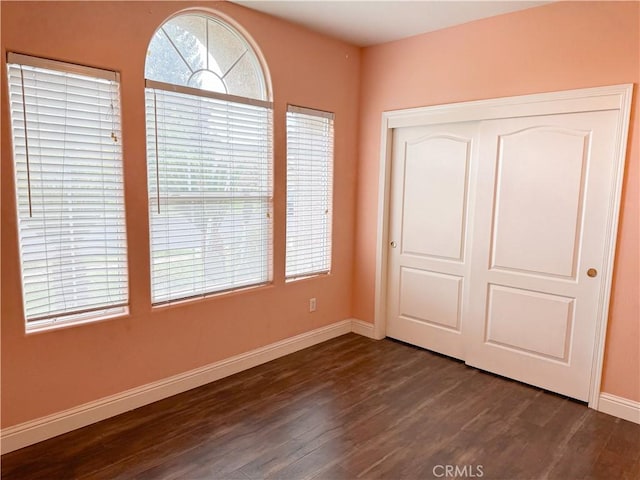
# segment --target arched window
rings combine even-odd
[[[272,214],[272,106],[265,73],[258,56],[246,38],[226,22],[206,14],[189,13],[172,17],[156,31],[149,45],[145,67],[148,182],[150,227],[152,302],[156,305],[264,283],[271,278]]]
[[[219,19],[199,14],[185,14],[173,18],[160,27],[156,32],[149,46],[145,68],[145,79],[260,100],[268,100],[268,93],[262,68],[256,55],[249,43],[232,27]]]

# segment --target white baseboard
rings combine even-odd
[[[323,327],[196,369],[132,389],[60,412],[20,424],[4,429],[0,433],[0,449],[2,454],[10,452],[24,447],[68,432],[209,383],[289,354],[351,332],[353,327],[353,321],[348,319]],[[358,333],[365,335],[366,328],[361,326],[358,320]]]
[[[60,412],[4,429],[0,433],[0,449],[2,454],[7,453],[97,422],[206,384],[345,334],[351,332],[370,338],[375,339],[373,324],[356,319],[348,319],[317,329],[196,369],[132,389]],[[599,411],[640,424],[640,403],[606,393],[601,393],[598,406]]]
[[[352,332],[372,339],[376,339],[374,333],[374,325],[370,323],[361,320],[355,319],[351,319],[351,330]]]
[[[634,401],[621,397],[606,393],[601,393],[599,397],[598,407],[598,411],[624,419],[635,423],[640,424],[640,402]]]

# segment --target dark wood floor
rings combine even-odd
[[[376,341],[350,334],[222,380],[99,423],[3,456],[2,479],[134,478],[139,479],[407,479],[452,478],[457,468],[458,478],[511,479],[640,479],[640,426],[586,408],[583,404],[470,368],[456,361],[390,340]]]

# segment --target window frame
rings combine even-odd
[[[130,299],[128,266],[128,249],[126,211],[124,188],[124,161],[121,137],[122,131],[120,76],[119,72],[8,51],[6,57],[10,131],[17,231],[17,240],[20,271],[20,284],[25,332],[28,334],[129,316]],[[44,75],[68,74],[86,77],[90,80],[110,82],[108,89],[113,89],[111,124],[111,138],[118,146],[113,158],[119,167],[117,172],[106,177],[100,176],[102,182],[106,179],[117,178],[119,185],[116,189],[119,193],[120,199],[116,207],[109,210],[103,202],[101,211],[108,213],[116,212],[117,217],[110,227],[120,232],[116,246],[122,249],[120,261],[115,265],[121,272],[116,276],[122,283],[120,301],[114,302],[104,302],[104,306],[98,306],[63,309],[51,309],[45,314],[29,314],[25,277],[25,245],[21,225],[22,215],[20,211],[25,201],[20,191],[19,165],[23,163],[26,170],[27,181],[29,219],[33,216],[31,168],[29,141],[40,137],[42,127],[33,134],[29,134],[28,118],[23,67],[42,70]],[[13,68],[20,68],[22,98],[17,103],[21,104],[22,118],[14,118],[14,109],[11,94],[12,85],[11,74]],[[91,296],[91,298],[110,299],[112,287],[102,288],[102,296]],[[48,286],[54,267],[47,265],[44,275]],[[25,137],[20,145],[24,152],[19,154],[17,136],[18,132]],[[60,183],[77,182],[69,179],[65,180],[63,171],[57,178]],[[102,154],[104,145],[98,142],[93,143],[96,147],[94,151]],[[65,95],[65,101],[73,101],[77,92]],[[90,181],[83,184],[95,187],[99,185],[99,181]],[[46,221],[43,217],[41,226],[31,227],[47,229]],[[51,296],[51,286],[41,290]],[[40,153],[33,158],[43,159],[48,156]],[[49,263],[49,256],[46,252],[44,262]],[[14,125],[21,122],[22,125],[18,131]],[[105,246],[105,256],[107,260],[114,255],[107,255]],[[69,240],[67,244],[73,246],[76,242]],[[65,152],[66,147],[54,151]],[[23,155],[25,160],[19,160],[18,155]],[[62,284],[66,285],[71,280],[64,280]],[[99,168],[104,168],[104,164],[98,164]],[[49,108],[61,108],[56,105]]]
[[[158,28],[156,32],[173,20],[183,15],[190,15],[201,16],[219,23],[234,33],[244,44],[248,53],[252,55],[259,68],[257,69],[265,100],[219,92],[145,78],[145,95],[159,91],[163,91],[228,102],[235,104],[265,108],[268,112],[268,126],[265,138],[268,146],[268,170],[264,173],[268,181],[267,211],[268,227],[267,237],[264,247],[264,254],[267,258],[266,278],[258,282],[225,288],[207,289],[207,291],[158,300],[154,300],[154,282],[153,271],[154,259],[152,229],[152,193],[149,187],[147,191],[147,197],[149,220],[151,302],[153,308],[169,306],[205,298],[261,287],[273,283],[273,238],[274,224],[273,220],[274,202],[274,188],[273,115],[274,105],[272,101],[271,83],[268,69],[265,61],[259,49],[251,37],[238,25],[232,20],[211,12],[189,10],[177,14],[164,21]],[[151,183],[150,164],[150,148],[147,142],[147,179]],[[160,167],[156,164],[156,179],[159,183],[159,175]],[[147,138],[150,121],[147,116],[146,124]],[[156,148],[158,141],[158,135],[157,131],[153,133],[156,140]],[[157,149],[154,155],[157,163],[159,156]],[[157,129],[157,118],[152,121]],[[159,199],[155,202],[160,205]],[[154,107],[156,114],[158,110]]]
[[[234,98],[248,100],[255,100],[269,102],[273,109],[273,93],[270,72],[265,58],[257,43],[243,26],[236,22],[233,18],[218,11],[206,10],[196,8],[181,11],[176,13],[163,21],[154,32],[149,42],[147,50],[147,55],[156,34],[163,29],[163,27],[173,20],[182,16],[200,16],[212,21],[218,23],[241,39],[247,48],[248,52],[252,53],[261,77],[260,81],[264,91],[264,99],[257,99],[204,89],[200,89],[180,84],[168,83],[163,81],[150,79],[146,78],[146,61],[145,64],[145,81],[157,82],[159,84],[163,84],[170,89],[183,87],[187,89],[193,88],[195,90],[201,92],[207,92],[224,96],[230,99]],[[211,70],[208,66],[205,70]],[[183,62],[187,63],[183,57]]]
[[[331,274],[333,266],[333,207],[335,156],[335,113],[323,110],[289,104],[287,106],[285,128],[287,150],[286,155],[286,170],[287,174],[286,185],[286,211],[285,246],[285,282],[291,282],[304,279]],[[326,137],[322,137],[318,142],[329,148],[330,152],[327,158],[322,159],[327,165],[326,175],[327,179],[325,201],[327,205],[325,233],[323,240],[324,248],[323,259],[326,263],[319,268],[313,268],[305,270],[297,270],[288,274],[290,253],[289,244],[290,230],[289,209],[290,205],[295,199],[290,198],[291,191],[290,180],[290,162],[294,163],[290,158],[291,150],[289,121],[297,115],[301,115],[327,120],[326,128],[330,134]],[[299,247],[293,250],[293,255],[299,255]],[[318,239],[312,237],[312,241]]]

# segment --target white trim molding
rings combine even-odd
[[[347,319],[342,321],[288,338],[217,362],[91,402],[63,411],[3,429],[0,434],[1,454],[7,453],[97,422],[212,382],[306,348],[354,331],[368,337],[373,330],[373,325],[357,320]]]
[[[357,319],[351,319],[351,331],[354,333],[373,339],[379,340],[385,337],[376,337],[374,330],[374,324]]]
[[[594,353],[592,365],[589,399],[589,407],[597,409],[599,403],[606,333],[621,200],[623,175],[626,157],[633,84],[626,84],[517,96],[383,112],[381,127],[377,223],[374,319],[374,338],[383,338],[386,332],[387,308],[387,275],[391,180],[392,142],[394,129],[404,127],[434,125],[452,122],[470,122],[505,118],[611,110],[618,110],[616,149],[612,162],[613,174],[613,194],[609,202],[607,222],[607,249],[602,270],[603,281],[599,297]]]
[[[600,393],[597,410],[601,412],[621,418],[640,425],[640,402],[635,401],[607,393]]]
[[[0,433],[1,454],[4,454],[89,425],[134,409],[218,380],[281,357],[351,332],[373,339],[385,338],[376,336],[373,324],[353,318],[338,322],[241,354],[180,374],[176,375],[47,416],[3,429]],[[598,410],[636,423],[640,423],[640,403],[605,393],[601,393]]]

